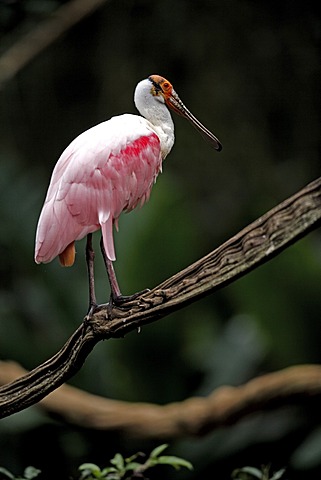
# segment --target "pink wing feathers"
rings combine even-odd
[[[35,259],[37,263],[47,263],[64,251],[69,244],[101,228],[103,236],[106,253],[110,260],[116,260],[113,237],[113,224],[118,218],[122,211],[129,211],[148,200],[153,185],[161,168],[160,140],[146,119],[133,115],[121,115],[88,130],[75,139],[62,154],[54,169],[43,208],[39,219],[36,236]]]

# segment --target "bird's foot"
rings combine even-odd
[[[92,317],[96,310],[99,305],[96,303],[91,302],[89,305],[89,307],[87,313],[85,317],[85,321],[90,319]]]
[[[103,309],[107,310],[106,319],[112,319],[113,317],[112,311],[114,307],[119,307],[125,310],[132,308],[130,305],[126,306],[125,304],[135,300],[140,296],[150,291],[150,289],[145,289],[134,294],[128,296],[120,295],[116,296],[111,294],[109,303],[97,304],[90,304],[88,312],[85,317],[85,321],[90,319],[93,314],[98,312]]]
[[[110,304],[117,306],[121,306],[126,303],[130,302],[136,299],[140,296],[150,291],[150,289],[144,289],[144,290],[137,292],[134,294],[128,296],[120,295],[116,296],[116,295],[111,294],[110,300]]]

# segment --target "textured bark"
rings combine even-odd
[[[259,218],[236,235],[209,254],[148,292],[119,307],[108,305],[101,305],[90,318],[86,317],[80,326],[56,355],[21,378],[0,388],[0,417],[4,417],[21,410],[39,401],[75,374],[81,367],[89,353],[100,340],[123,336],[133,330],[155,321],[226,285],[267,261],[319,225],[321,220],[321,177]]]

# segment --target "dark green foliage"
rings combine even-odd
[[[42,472],[35,467],[29,466],[24,471],[22,476],[17,476],[8,471],[7,469],[0,467],[0,476],[1,480],[31,480],[36,477]]]
[[[162,465],[168,465],[173,467],[177,470],[183,467],[192,470],[193,468],[190,462],[184,459],[175,456],[161,455],[168,445],[164,444],[153,449],[148,458],[142,453],[138,453],[128,458],[124,458],[119,452],[110,461],[111,466],[100,469],[97,465],[89,463],[82,464],[78,469],[81,473],[80,480],[92,480],[96,479],[109,480],[134,479],[139,478],[144,479],[146,471],[154,467]]]
[[[161,466],[165,465],[173,467],[177,470],[184,468],[191,470],[193,469],[192,464],[186,460],[175,456],[165,455],[161,455],[168,446],[167,444],[162,444],[152,450],[148,458],[144,453],[139,452],[125,459],[122,454],[118,453],[110,460],[110,465],[101,469],[98,465],[91,463],[83,463],[79,468],[79,480],[93,480],[97,479],[106,480],[133,480],[135,479],[148,480],[144,473],[157,466]],[[17,476],[4,468],[0,467],[0,476],[1,480],[31,480],[39,475],[42,472],[34,467],[29,466],[24,471],[23,476]]]
[[[256,480],[254,479],[263,480],[278,480],[283,477],[286,469],[282,469],[270,475],[270,466],[263,466],[261,470],[253,467],[245,467],[238,469],[234,470],[232,474],[232,479],[239,480]]]

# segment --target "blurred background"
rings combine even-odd
[[[137,82],[155,72],[168,78],[189,109],[223,142],[223,151],[217,155],[185,120],[175,117],[176,143],[153,190],[150,202],[140,210],[120,217],[120,231],[115,235],[117,254],[116,271],[124,295],[155,285],[203,256],[246,225],[320,175],[320,49],[321,19],[317,11],[317,2],[232,0],[163,0],[157,3],[146,0],[110,0],[62,35],[1,87],[0,98],[0,270],[0,358],[18,361],[30,370],[56,353],[81,322],[87,308],[87,281],[83,240],[77,244],[77,262],[72,269],[61,269],[57,261],[38,267],[33,260],[35,229],[53,167],[66,145],[82,131],[110,117],[125,112],[134,113],[133,92]],[[317,230],[265,265],[212,296],[120,340],[100,342],[70,384],[102,396],[129,401],[143,401],[164,404],[196,395],[206,395],[221,384],[239,385],[260,374],[302,363],[321,363],[321,327],[320,317],[321,235]],[[319,412],[293,406],[249,417],[232,427],[220,429],[200,439],[188,438],[170,442],[170,453],[188,458],[195,466],[194,473],[165,471],[172,478],[197,479],[212,478],[229,479],[233,468],[271,463],[274,470],[286,466],[288,479],[318,478],[321,474],[321,426]],[[0,465],[20,474],[28,464],[41,468],[46,479],[75,477],[78,464],[89,461],[104,466],[118,450],[126,455],[151,448],[162,442],[139,442],[105,433],[76,428],[51,419],[33,407],[0,422]],[[65,2],[54,0],[1,0],[0,5],[1,55]],[[99,253],[96,262],[96,286],[99,303],[109,300],[107,279]],[[98,251],[99,234],[95,235],[95,246]]]

